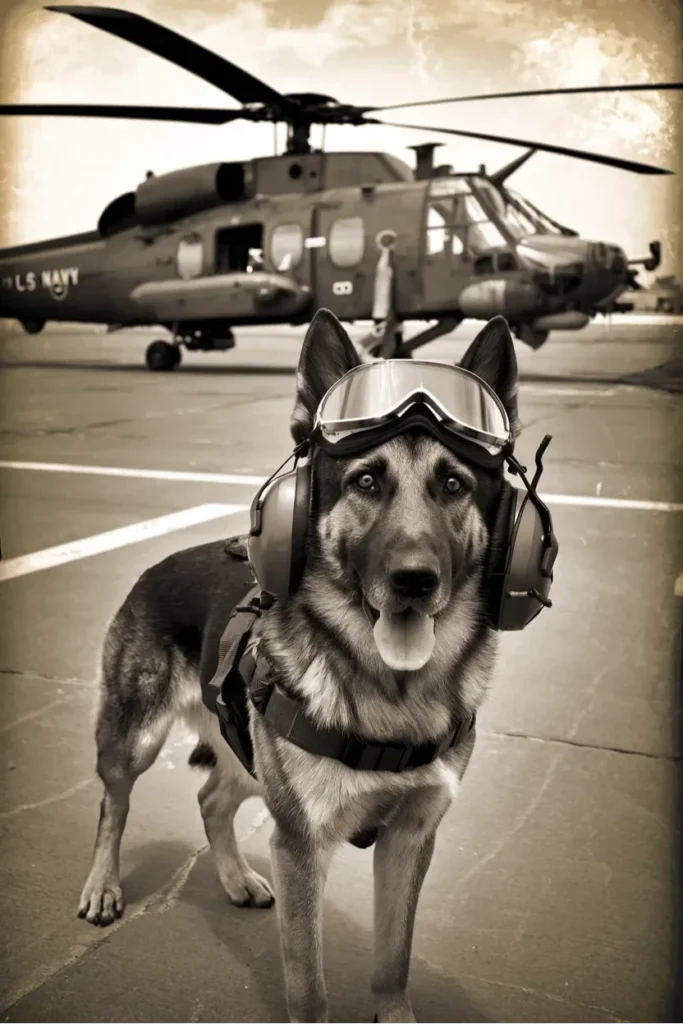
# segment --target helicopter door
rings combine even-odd
[[[263,225],[259,223],[246,223],[219,229],[216,233],[215,252],[215,273],[220,274],[227,274],[239,272],[250,272],[262,268],[263,262]]]
[[[371,299],[371,283],[365,258],[366,252],[366,229],[364,218],[360,215],[358,198],[354,196],[341,205],[335,204],[334,208],[318,207],[314,221],[313,237],[308,243],[312,245],[315,270],[315,303],[317,308],[324,307],[329,309],[341,319],[363,318],[370,315]]]

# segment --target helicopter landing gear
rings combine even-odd
[[[202,328],[192,329],[186,328],[183,332],[176,334],[177,342],[185,345],[188,351],[227,351],[235,347],[235,340],[232,330],[228,327],[224,327],[215,333]]]
[[[515,332],[518,339],[528,346],[533,350],[538,350],[544,344],[548,337],[549,331],[542,331],[534,330],[531,325],[527,323],[520,326]]]
[[[376,322],[369,334],[356,343],[361,359],[396,358],[410,358],[410,352],[403,353],[401,349],[403,345],[403,334],[402,325],[392,317]]]
[[[401,347],[403,343],[403,332],[400,326],[392,330],[387,331],[386,336],[379,342],[372,345],[368,350],[368,354],[374,358],[412,358],[411,353],[401,354]]]
[[[32,335],[40,333],[45,326],[46,322],[45,320],[25,320],[20,322],[25,333]]]
[[[158,340],[151,343],[148,347],[146,353],[146,362],[147,366],[150,370],[160,372],[173,370],[181,363],[182,354],[179,345],[170,343],[163,340]]]
[[[460,323],[463,317],[459,316],[451,316],[439,320],[429,328],[427,328],[400,345],[394,358],[411,358],[414,350],[444,335],[451,333]]]
[[[403,341],[403,331],[401,323],[386,321],[376,325],[371,333],[358,343],[361,353],[361,357],[384,358],[412,358],[413,351],[437,338],[450,333],[455,330],[462,320],[462,316],[451,316],[439,320],[407,341]]]

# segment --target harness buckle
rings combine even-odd
[[[359,770],[401,772],[409,762],[413,752],[413,747],[409,744],[383,744],[365,741],[357,737],[350,737],[343,748],[339,759],[348,767]]]

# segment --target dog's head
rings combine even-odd
[[[457,456],[426,432],[408,431],[358,456],[336,459],[318,450],[314,460],[314,536],[309,560],[354,597],[374,623],[374,639],[383,661],[398,672],[420,669],[431,657],[435,640],[435,620],[453,605],[466,582],[479,577],[488,554],[490,534],[504,471],[487,471]],[[304,341],[297,376],[297,395],[290,428],[296,444],[310,435],[316,408],[331,385],[360,362],[355,348],[337,319],[324,309],[315,316]],[[460,364],[483,379],[493,388],[505,407],[514,433],[518,433],[516,356],[507,322],[500,317],[488,322],[470,346]]]

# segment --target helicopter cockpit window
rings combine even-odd
[[[328,248],[330,261],[339,268],[349,268],[357,265],[362,260],[365,246],[364,223],[362,218],[358,217],[336,219],[332,225],[329,234],[329,243]]]
[[[203,244],[200,235],[187,235],[179,241],[176,258],[177,273],[184,281],[202,275],[204,256]]]
[[[529,220],[537,225],[536,233],[547,234],[562,235],[563,233],[559,225],[551,220],[526,199],[517,193],[510,190],[509,195],[517,210]]]
[[[303,231],[301,226],[297,224],[283,224],[276,227],[273,231],[270,244],[270,254],[273,265],[279,271],[285,271],[293,269],[300,263],[302,257],[304,244]]]
[[[455,235],[464,241],[464,247],[474,256],[493,247],[505,245],[506,241],[496,225],[492,223],[478,200],[472,194],[457,196],[455,200],[454,215]]]
[[[562,235],[560,227],[543,214],[527,200],[511,190],[502,191],[485,179],[475,178],[474,182],[477,192],[492,208],[514,239],[519,240],[532,235],[545,234]]]

